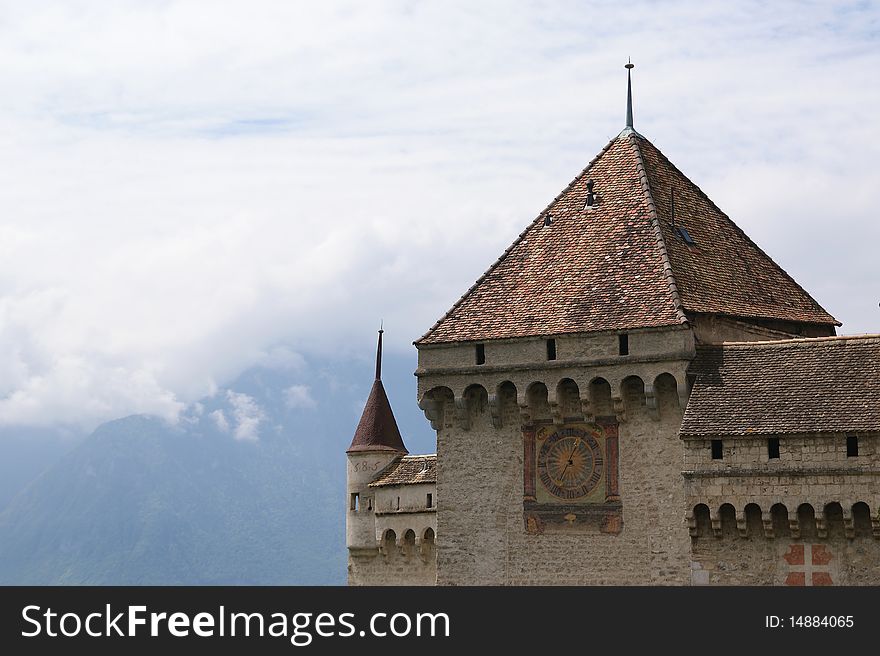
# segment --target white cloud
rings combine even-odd
[[[300,384],[288,387],[284,392],[285,403],[290,408],[302,408],[311,409],[317,407],[317,402],[312,396],[310,386]]]
[[[236,425],[232,433],[235,440],[254,441],[259,440],[259,427],[265,416],[264,412],[254,398],[246,394],[227,390],[227,399],[231,406],[231,412]]]
[[[209,416],[210,416],[219,430],[224,433],[228,433],[230,429],[229,423],[222,408],[217,410],[212,411]]]
[[[795,10],[786,3],[539,3],[359,3],[215,2],[132,2],[10,3],[0,24],[1,83],[0,126],[0,424],[70,423],[87,426],[131,412],[153,412],[168,418],[254,364],[296,370],[303,354],[370,357],[376,321],[384,316],[388,349],[403,349],[429,327],[623,124],[624,56],[635,60],[635,124],[851,331],[880,330],[880,275],[872,254],[880,234],[873,202],[880,133],[878,99],[877,7],[822,3]]]

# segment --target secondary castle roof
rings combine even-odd
[[[687,313],[712,313],[738,317],[836,325],[840,324],[728,218],[708,197],[643,136],[627,127],[573,180],[460,299],[416,344],[428,344],[678,325],[687,321]],[[592,181],[593,205],[587,206],[588,182]],[[684,228],[694,243],[690,244],[679,228]],[[672,210],[674,192],[674,227]]]
[[[865,335],[731,344],[697,347],[697,354],[688,371],[695,379],[680,431],[683,436],[707,436],[880,431],[880,335]]]
[[[395,485],[428,484],[436,483],[436,454],[426,455],[402,456],[391,463],[368,485],[371,487],[381,487]]]

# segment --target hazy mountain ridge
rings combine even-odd
[[[366,366],[354,385],[332,375],[311,377],[312,384],[289,404],[290,373],[262,368],[248,371],[231,386],[193,406],[175,426],[155,417],[136,415],[105,423],[21,491],[0,514],[0,584],[340,584],[345,582],[344,515],[344,452],[356,424],[358,403],[365,397],[371,377]],[[412,383],[410,361],[398,363],[400,384]],[[401,413],[411,419],[418,416],[416,409]]]

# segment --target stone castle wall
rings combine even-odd
[[[484,364],[475,362],[476,343],[420,347],[419,404],[437,432],[437,484],[371,490],[358,475],[351,480],[370,497],[369,535],[363,546],[349,549],[350,584],[401,585],[673,584],[680,585],[859,585],[880,583],[880,460],[880,434],[858,434],[858,457],[847,456],[847,434],[720,437],[722,458],[712,458],[712,436],[681,439],[679,431],[688,393],[687,369],[700,336],[688,328],[630,331],[625,355],[617,333],[555,337],[555,360],[544,338],[501,340],[483,345]],[[530,524],[524,478],[529,433],[591,421],[612,423],[617,431],[621,525],[611,531],[578,518],[556,524]],[[703,340],[772,338],[767,329],[717,321],[701,326]],[[767,437],[779,440],[779,458],[771,458]],[[433,508],[427,508],[426,494],[431,492]]]
[[[723,515],[721,534],[716,536],[707,520],[692,541],[691,584],[696,585],[877,585],[880,580],[880,541],[874,535],[869,522],[857,516],[852,537],[847,537],[843,521],[830,521],[824,538],[819,537],[815,527],[806,522],[801,522],[800,537],[795,538],[784,524],[778,524],[774,537],[767,537],[759,518],[751,522],[743,533],[738,530],[735,517]]]
[[[486,352],[486,369],[452,366],[453,356],[445,353],[442,364],[429,355],[420,360],[422,405],[438,430],[438,495],[443,499],[438,511],[438,584],[682,584],[690,582],[689,538],[683,512],[684,492],[681,480],[683,449],[677,433],[681,422],[686,368],[693,345],[687,343],[688,331],[631,333],[629,356],[619,356],[616,334],[557,341],[558,361],[544,362],[544,340],[512,341]],[[609,415],[619,418],[619,484],[623,521],[622,530],[616,535],[578,527],[569,532],[530,534],[524,524],[523,487],[523,425],[540,425]],[[534,366],[522,366],[530,358]]]
[[[348,511],[348,585],[436,585],[436,486],[432,484],[415,484],[372,487],[364,484],[359,488],[349,487],[361,490],[357,509],[353,508],[350,499]],[[363,470],[358,462],[374,463],[373,456],[356,456],[349,456],[349,469]],[[427,494],[431,494],[431,507],[427,503]],[[355,478],[359,471],[350,474],[350,481]]]
[[[434,542],[422,541],[419,545],[399,544],[393,539],[384,542],[379,549],[349,550],[348,571],[348,585],[389,585],[416,586],[435,585],[437,580],[436,549]]]
[[[721,459],[712,459],[709,439],[684,439],[686,468],[684,475],[692,549],[692,584],[793,585],[853,585],[880,584],[880,474],[875,473],[880,460],[878,435],[858,435],[858,456],[848,456],[846,434],[772,436],[779,441],[779,458],[769,458],[768,435],[721,439]]]

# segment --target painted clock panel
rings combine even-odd
[[[595,424],[567,424],[562,426],[544,426],[537,429],[535,436],[535,472],[536,480],[535,491],[537,503],[575,504],[584,503],[603,503],[606,499],[605,431]]]

